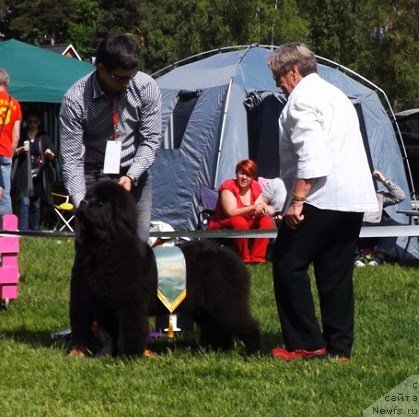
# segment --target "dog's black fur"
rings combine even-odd
[[[157,271],[154,254],[150,246],[137,237],[136,206],[132,196],[114,181],[104,180],[97,183],[89,190],[76,213],[77,223],[76,237],[79,250],[84,253],[87,285],[93,300],[99,327],[107,335],[100,354],[132,356],[142,355],[145,349],[148,332],[148,316],[168,313],[157,297]],[[249,304],[250,281],[247,268],[236,254],[213,243],[205,241],[192,241],[181,246],[185,257],[187,272],[187,296],[175,312],[182,312],[193,318],[200,328],[200,344],[221,350],[232,349],[234,336],[242,340],[248,354],[257,353],[260,348],[261,338],[258,321],[251,315]]]

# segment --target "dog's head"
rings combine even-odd
[[[76,233],[76,238],[79,243],[97,242],[98,240],[107,242],[114,241],[116,237],[131,235],[136,235],[137,231],[137,211],[135,202],[132,195],[114,181],[110,180],[101,180],[88,189],[85,197],[81,202],[79,207],[76,211],[77,226]]]

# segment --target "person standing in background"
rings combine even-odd
[[[38,230],[40,225],[41,217],[41,202],[43,196],[45,201],[50,202],[50,185],[53,179],[51,163],[55,158],[55,153],[52,142],[47,134],[41,129],[41,115],[39,111],[34,110],[30,110],[25,117],[25,125],[15,153],[15,159],[12,172],[12,181],[13,195],[19,206],[18,215],[18,226],[19,230]]]
[[[342,360],[349,360],[353,342],[354,315],[353,276],[353,257],[362,223],[363,212],[377,210],[377,201],[360,130],[356,110],[347,96],[336,87],[322,79],[317,73],[317,62],[314,53],[301,43],[287,43],[273,51],[268,62],[276,83],[288,96],[288,100],[280,116],[280,162],[281,176],[286,186],[290,202],[278,231],[273,254],[273,274],[275,295],[285,347],[272,350],[273,359],[286,360],[322,357],[329,355]],[[322,331],[316,317],[308,270],[311,263],[314,267],[314,274],[320,301]]]
[[[7,90],[9,85],[9,75],[4,69],[0,69],[0,168],[4,184],[3,197],[0,201],[0,215],[12,213],[12,206],[10,193],[11,183],[11,176],[12,158],[17,146],[19,140],[21,119],[22,118],[20,104],[15,98],[11,97]]]

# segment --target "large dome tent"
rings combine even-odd
[[[259,164],[261,177],[272,178],[279,175],[278,117],[286,101],[281,90],[277,88],[267,65],[269,55],[275,46],[248,45],[218,49],[199,54],[166,67],[154,74],[162,92],[163,104],[163,146],[158,152],[152,169],[153,181],[153,202],[152,219],[169,223],[176,229],[194,229],[197,225],[200,188],[204,186],[216,189],[223,180],[234,176],[235,163],[249,156]],[[390,120],[377,94],[378,87],[359,78],[344,67],[317,56],[319,75],[339,88],[350,98],[357,110],[371,170],[378,169],[402,187],[408,196],[404,202],[387,210],[390,216],[400,223],[407,223],[407,217],[396,211],[411,209],[409,188],[414,189],[405,172],[405,155],[403,145],[401,149]]]

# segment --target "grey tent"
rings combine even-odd
[[[200,54],[195,61],[177,66],[156,79],[163,96],[163,146],[159,151],[152,169],[153,181],[153,202],[152,219],[166,222],[178,230],[196,228],[201,185],[216,189],[223,180],[234,176],[234,167],[239,160],[249,157],[258,163],[260,170],[259,175],[269,179],[279,175],[278,117],[286,101],[277,87],[266,64],[271,49],[261,46],[252,45],[245,47],[226,48],[213,53]],[[398,143],[391,123],[375,91],[369,88],[347,75],[338,68],[319,63],[319,75],[343,90],[353,102],[358,112],[371,170],[378,169],[402,187],[409,196],[409,187]],[[407,223],[407,219],[396,210],[410,210],[411,204],[409,197],[404,202],[387,210],[391,217],[401,223]]]

